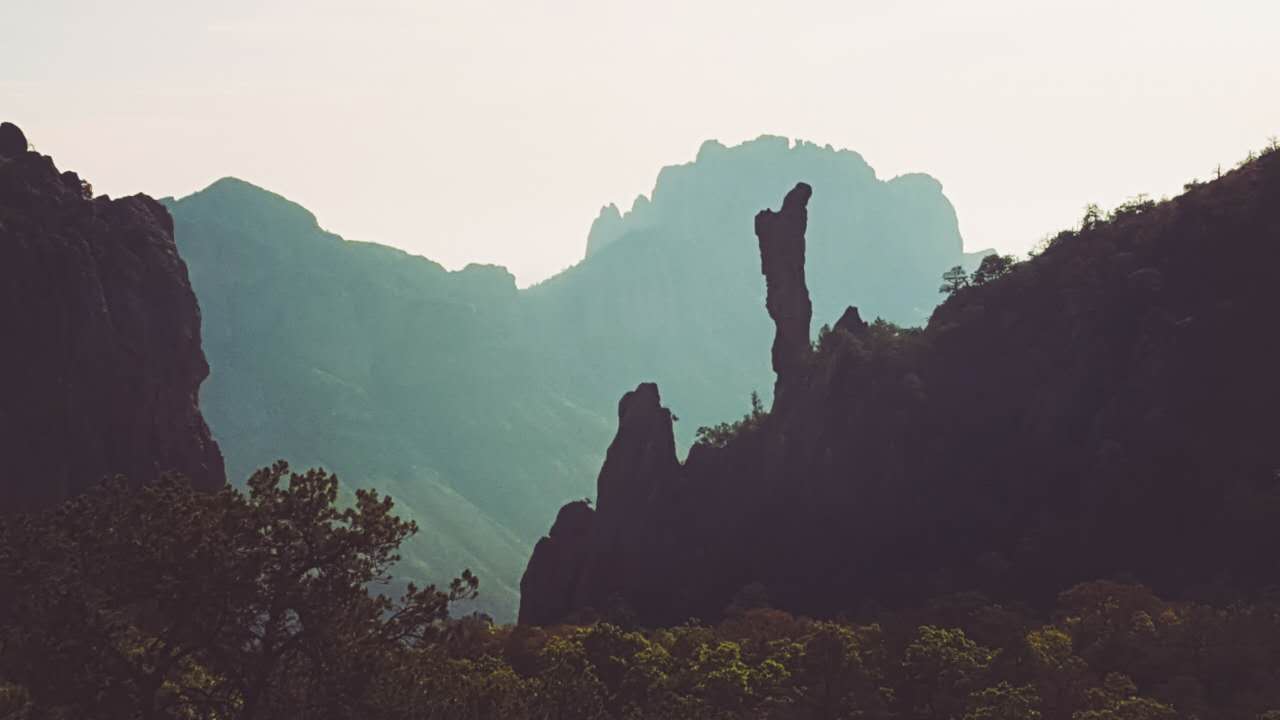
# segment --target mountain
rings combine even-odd
[[[105,477],[121,474],[136,483],[150,482],[169,470],[184,474],[198,487],[212,490],[226,483],[222,457],[200,412],[196,395],[209,370],[201,346],[201,314],[173,238],[172,218],[160,204],[143,194],[114,200],[105,196],[93,197],[91,187],[74,172],[59,172],[51,158],[29,150],[25,136],[14,124],[0,124],[0,333],[6,348],[0,355],[0,455],[5,465],[0,488],[0,507],[7,511],[47,508]]]
[[[662,169],[650,198],[639,197],[626,214],[607,206],[591,227],[586,260],[525,292],[548,366],[562,371],[559,383],[583,403],[610,415],[618,394],[642,380],[655,381],[679,401],[677,439],[686,446],[697,428],[744,409],[753,390],[767,399],[771,382],[767,358],[758,350],[769,345],[771,329],[766,317],[754,310],[764,303],[763,289],[755,279],[759,260],[744,238],[751,238],[751,215],[801,180],[825,191],[813,203],[810,280],[815,313],[820,322],[833,323],[847,304],[856,304],[867,312],[903,324],[922,324],[938,301],[938,278],[943,270],[966,262],[955,213],[936,179],[918,173],[881,181],[858,153],[768,135],[731,148],[711,140],[702,145],[694,162]]]
[[[468,566],[485,580],[485,609],[503,617],[514,613],[519,566],[527,555],[537,513],[547,513],[565,498],[580,497],[608,427],[598,417],[543,389],[519,342],[520,301],[512,275],[500,268],[475,265],[454,273],[429,260],[376,244],[348,241],[322,230],[310,212],[274,194],[235,179],[224,179],[187,198],[166,201],[176,220],[179,243],[205,311],[206,345],[214,369],[204,393],[205,410],[226,452],[231,477],[242,478],[279,456],[298,466],[325,466],[352,487],[373,486],[395,497],[399,513],[420,523],[420,532],[406,544],[401,574],[410,579],[447,579]]]
[[[812,346],[806,277],[817,266],[812,230],[823,186],[796,185],[778,212],[762,211],[754,220],[775,336],[772,357],[777,382],[772,412],[756,411],[704,438],[681,464],[676,455],[671,416],[653,384],[641,384],[620,402],[618,431],[600,471],[596,504],[570,503],[561,509],[548,536],[539,541],[522,580],[521,623],[548,624],[591,613],[622,613],[646,625],[715,618],[744,594],[767,597],[775,607],[818,616],[864,615],[884,607],[904,607],[942,594],[968,592],[1045,607],[1064,586],[1099,577],[1137,579],[1166,594],[1218,599],[1275,587],[1280,564],[1266,549],[1280,541],[1280,374],[1280,339],[1274,331],[1274,269],[1280,265],[1280,153],[1271,152],[1210,184],[1193,184],[1177,200],[1124,205],[1107,218],[1088,214],[1081,230],[1061,233],[1035,258],[1011,266],[994,256],[934,311],[924,330],[864,321],[853,307]]]
[[[741,240],[752,232],[742,213],[798,177],[826,184],[834,195],[816,204],[812,250],[826,265],[815,281],[818,314],[834,320],[849,287],[867,310],[904,322],[920,321],[936,302],[939,273],[965,260],[953,210],[936,181],[918,174],[882,182],[856,153],[766,136],[733,148],[706,142],[693,163],[662,170],[650,198],[640,198],[627,213],[606,210],[590,230],[590,255],[564,273],[523,291],[503,268],[473,265],[453,273],[428,260],[375,244],[349,241],[321,229],[311,212],[261,188],[228,177],[182,200],[166,199],[202,308],[212,373],[202,399],[235,479],[281,456],[297,466],[324,465],[351,486],[373,485],[389,493],[423,531],[406,545],[401,572],[410,579],[441,580],[468,566],[482,578],[481,607],[501,618],[515,617],[522,566],[551,514],[565,501],[586,497],[608,439],[618,393],[647,378],[681,390],[681,443],[691,442],[698,425],[744,408],[753,389],[768,396],[769,368],[759,351],[769,343],[769,326],[754,310],[765,298],[749,276],[758,261]]]

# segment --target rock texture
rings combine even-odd
[[[0,355],[0,510],[26,510],[50,506],[106,476],[121,474],[133,482],[146,483],[171,470],[185,474],[197,487],[213,489],[225,483],[222,457],[198,408],[198,389],[209,371],[202,351],[199,309],[174,241],[171,217],[159,203],[143,195],[116,200],[91,197],[88,185],[72,172],[59,173],[51,158],[29,150],[21,131],[8,122],[0,128],[0,333],[5,349]]]
[[[694,446],[682,466],[667,452],[669,424],[657,408],[657,391],[642,388],[630,397],[646,412],[625,412],[617,438],[599,478],[601,506],[577,534],[562,533],[539,548],[525,575],[522,620],[536,624],[603,614],[655,625],[718,618],[745,588],[763,591],[777,607],[810,615],[873,616],[876,608],[909,606],[950,593],[981,593],[997,600],[1047,606],[1058,593],[1078,582],[1102,578],[1137,579],[1167,596],[1211,599],[1273,588],[1280,577],[1280,558],[1262,550],[1280,544],[1280,338],[1274,326],[1274,268],[1280,265],[1280,152],[1273,152],[1169,202],[1123,209],[1106,223],[1062,234],[1041,254],[997,278],[957,292],[935,310],[926,329],[904,330],[878,321],[869,325],[851,307],[804,357],[801,332],[782,329],[805,315],[798,297],[774,304],[776,279],[803,288],[803,275],[795,266],[797,214],[766,214],[762,238],[787,238],[783,251],[762,241],[764,269],[782,352],[774,354],[784,398],[767,417],[748,416],[714,442]],[[606,510],[624,532],[601,532],[600,521]],[[806,366],[804,382],[788,386],[785,379]]]

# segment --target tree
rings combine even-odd
[[[1009,272],[1015,263],[1015,259],[1008,255],[1001,255],[993,253],[984,257],[970,279],[972,285],[981,285],[1003,276]]]
[[[745,433],[749,433],[761,427],[768,415],[764,410],[761,399],[756,391],[752,391],[750,398],[750,411],[743,416],[741,420],[734,422],[726,422],[711,426],[702,426],[697,429],[695,439],[696,444],[722,448],[726,446],[735,438]]]
[[[1130,678],[1120,673],[1111,673],[1106,676],[1102,687],[1090,689],[1087,694],[1088,709],[1078,711],[1072,715],[1072,720],[1174,720],[1179,716],[1172,707],[1150,698],[1139,696],[1136,686]]]
[[[832,720],[849,717],[871,718],[888,716],[887,708],[876,681],[864,662],[864,654],[857,636],[852,628],[834,623],[820,623],[810,638],[805,642],[795,678],[799,703],[805,717],[817,720]]]
[[[35,706],[78,717],[207,717],[266,718],[348,710],[357,715],[370,701],[375,678],[404,650],[435,640],[453,600],[474,596],[479,582],[467,571],[445,591],[410,586],[399,601],[368,593],[367,587],[386,581],[399,544],[417,527],[394,516],[390,499],[359,489],[350,507],[337,506],[338,478],[317,469],[298,476],[281,462],[251,477],[248,496],[232,488],[201,494],[181,480],[170,478],[140,489],[115,481],[41,516],[18,519],[0,531],[0,576],[14,579],[0,591],[0,676],[23,687]]]
[[[974,643],[960,628],[947,629],[929,625],[919,626],[915,639],[906,647],[902,664],[915,698],[918,712],[925,718],[951,718],[959,715],[970,690],[988,670],[997,652]]]
[[[1099,226],[1106,217],[1100,207],[1095,203],[1089,203],[1085,208],[1085,212],[1081,221],[1081,230],[1089,230]]]
[[[941,293],[953,294],[959,290],[970,285],[970,278],[962,266],[957,265],[943,273],[942,277],[943,283],[939,289]]]
[[[1088,672],[1087,664],[1074,653],[1072,636],[1057,627],[1049,626],[1027,633],[1025,640],[1040,689],[1040,696],[1045,704],[1044,708],[1052,717],[1060,716],[1059,711],[1074,705],[1082,695]]]
[[[1039,720],[1041,716],[1038,706],[1040,699],[1034,687],[1029,685],[1015,687],[1005,680],[996,685],[973,693],[970,697],[970,708],[963,720]]]

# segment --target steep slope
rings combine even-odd
[[[708,140],[691,163],[662,169],[650,198],[640,197],[626,214],[607,206],[592,226],[584,262],[527,291],[529,309],[550,367],[562,369],[560,384],[581,403],[607,411],[621,392],[641,379],[655,380],[678,405],[677,439],[688,444],[697,428],[743,410],[753,389],[767,399],[772,382],[768,358],[758,350],[768,346],[771,330],[767,317],[753,310],[763,302],[763,288],[755,279],[758,259],[749,244],[752,214],[801,181],[823,189],[812,203],[809,286],[816,317],[834,320],[848,303],[857,304],[869,315],[907,324],[922,324],[938,301],[938,277],[946,268],[966,262],[954,210],[936,180],[926,175],[905,175],[884,182],[856,152],[768,136],[732,147]]]
[[[923,317],[937,300],[937,276],[963,259],[954,213],[935,181],[919,175],[882,182],[857,154],[771,137],[732,148],[708,142],[692,164],[662,170],[653,194],[624,215],[597,221],[591,232],[592,253],[582,263],[537,287],[520,292],[502,268],[472,266],[452,273],[423,258],[325,233],[308,210],[250,184],[227,178],[185,199],[166,201],[176,219],[178,240],[204,309],[206,345],[213,371],[204,395],[206,410],[236,479],[280,456],[298,465],[322,464],[355,485],[373,484],[391,493],[425,529],[406,551],[409,578],[441,580],[468,566],[482,577],[484,607],[503,619],[514,617],[521,566],[549,517],[563,502],[588,495],[605,446],[618,393],[641,378],[653,378],[681,391],[679,441],[690,442],[698,424],[744,408],[752,389],[769,395],[768,322],[753,311],[762,290],[730,269],[752,270],[758,261],[737,242],[752,232],[737,211],[774,191],[780,174],[821,180],[840,192],[840,202],[814,203],[830,229],[811,238],[810,247],[826,268],[817,286],[830,298],[852,277],[876,283],[863,298],[868,309],[906,320]],[[896,274],[903,284],[888,283],[854,261],[861,254]],[[814,303],[821,312],[835,306],[831,299]]]
[[[201,348],[200,312],[173,239],[172,221],[162,205],[143,195],[114,200],[104,196],[93,198],[90,188],[73,172],[59,172],[50,157],[28,150],[26,139],[17,127],[7,122],[0,126],[0,339],[0,455],[5,467],[0,483],[0,511],[45,508],[108,476],[123,474],[132,482],[149,482],[168,470],[181,472],[200,488],[216,488],[225,482],[222,458],[201,415],[196,396],[208,370]]]
[[[236,179],[225,179],[184,200],[166,200],[176,219],[179,243],[192,268],[192,282],[205,307],[206,345],[214,370],[205,392],[206,412],[227,453],[230,476],[240,479],[279,456],[299,466],[322,465],[353,486],[373,485],[396,498],[402,513],[419,521],[422,530],[405,548],[407,578],[440,580],[470,566],[485,581],[484,609],[509,618],[516,605],[515,582],[539,513],[546,514],[567,497],[580,497],[608,427],[594,416],[543,390],[514,342],[518,298],[513,277],[500,267],[472,266],[452,274],[431,261],[379,245],[348,241],[322,230],[308,211],[284,199]]]
[[[618,431],[600,475],[597,507],[563,507],[549,536],[538,543],[523,580],[522,623],[554,623],[578,611],[627,607],[646,623],[718,617],[742,588],[763,586],[777,607],[826,615],[911,603],[948,592],[978,591],[1008,600],[1042,603],[1075,581],[1108,576],[1135,578],[1173,595],[1227,595],[1275,586],[1280,564],[1268,549],[1280,541],[1280,355],[1280,339],[1271,331],[1276,304],[1272,274],[1280,259],[1280,153],[1273,152],[1208,185],[1193,187],[1177,200],[1123,207],[1108,221],[1089,219],[1083,231],[1062,233],[1041,255],[979,285],[961,289],[934,312],[925,330],[904,331],[883,323],[867,325],[849,311],[802,362],[777,365],[781,400],[767,417],[747,417],[726,440],[695,446],[681,465],[670,450],[671,426],[655,387],[643,385],[622,401]],[[788,243],[803,256],[804,207],[788,198],[779,222],[756,218],[771,308],[784,356],[805,346],[774,310],[774,287],[795,274],[769,246]]]

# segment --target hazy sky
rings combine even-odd
[[[347,237],[393,244],[456,268],[470,261],[502,263],[526,285],[577,261],[599,206],[648,192],[661,165],[690,161],[704,138],[734,143],[768,132],[856,149],[885,177],[917,170],[938,176],[958,212],[967,247],[1022,251],[1046,234],[1074,223],[1087,201],[1112,206],[1137,193],[1174,194],[1184,181],[1230,165],[1280,132],[1280,2],[1270,0],[1054,2],[1010,0],[749,3],[745,0],[608,2],[466,1],[250,2],[3,0],[3,39],[0,43],[0,117],[18,122],[38,148],[109,194],[184,195],[230,174],[279,192],[313,210],[324,226]]]

